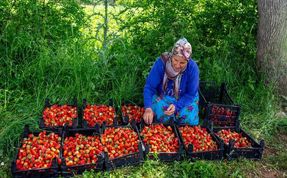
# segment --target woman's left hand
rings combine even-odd
[[[168,110],[164,111],[164,114],[169,116],[175,113],[175,106],[176,105],[172,104],[166,109]]]

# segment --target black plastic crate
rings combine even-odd
[[[40,129],[51,130],[56,130],[60,128],[62,128],[66,125],[62,126],[56,126],[54,127],[46,126],[44,122],[43,115],[44,112],[46,108],[48,108],[54,105],[63,106],[63,105],[56,103],[51,104],[50,100],[46,98],[44,107],[42,111],[42,115],[39,120],[39,127]],[[76,129],[78,127],[79,123],[79,110],[78,106],[77,101],[76,99],[72,99],[74,100],[70,103],[66,104],[66,105],[74,107],[76,107],[77,113],[77,117],[73,119],[72,126],[67,126],[72,129]]]
[[[121,113],[120,111],[121,115],[120,113],[121,119],[121,123],[125,125],[129,123],[133,123],[131,122],[135,121],[138,127],[142,119],[143,113],[140,120],[138,121],[137,122],[135,118],[129,118],[128,116],[124,116],[122,111],[122,107],[125,106],[131,105],[132,106],[136,106],[144,109],[144,108],[143,104],[138,104],[134,102],[130,101],[124,101],[124,103],[123,101],[120,109]]]
[[[59,167],[59,166],[56,159],[53,159],[51,168],[33,169],[25,171],[23,170],[17,170],[16,168],[16,164],[14,160],[12,163],[12,177],[15,178],[55,178],[59,177],[60,173],[58,169]]]
[[[233,101],[227,92],[226,84],[224,83],[223,83],[219,86],[213,81],[200,81],[199,88],[199,104],[200,114],[204,119],[206,115],[206,112],[208,103],[212,103],[229,105],[233,105],[234,103]]]
[[[82,128],[92,128],[94,127],[90,127],[88,124],[88,123],[84,118],[84,111],[88,104],[93,105],[99,106],[100,105],[105,105],[103,104],[98,104],[88,103],[86,99],[83,99],[83,102],[80,113],[81,117]],[[117,113],[117,109],[114,105],[112,100],[110,100],[108,105],[105,106],[110,106],[114,108],[115,110],[115,117],[113,119],[113,124],[109,126],[118,125]],[[102,124],[98,123],[100,126],[108,124],[104,121]]]
[[[199,88],[200,100],[199,102],[200,106],[205,107],[206,107],[208,103],[213,103],[229,105],[233,105],[234,103],[227,91],[227,88],[225,83],[221,83],[220,87],[219,85],[218,85],[213,81],[200,81]]]
[[[178,125],[177,128],[180,140],[184,146],[184,149],[186,153],[186,157],[189,159],[193,159],[208,160],[222,160],[223,158],[224,150],[224,146],[223,142],[219,139],[214,134],[208,127],[202,126],[201,127],[201,128],[205,128],[212,138],[213,142],[214,140],[217,146],[217,150],[209,151],[200,151],[194,152],[192,143],[187,146],[184,145],[184,143],[182,135],[179,129],[181,127],[187,126],[185,125]],[[196,127],[194,126],[189,126],[192,127]]]
[[[25,124],[24,130],[21,137],[21,146],[17,149],[17,153],[13,161],[12,160],[11,169],[12,177],[17,178],[51,178],[49,177],[55,178],[59,176],[60,174],[60,164],[59,166],[58,161],[55,157],[52,161],[52,164],[50,168],[35,168],[28,170],[21,170],[17,169],[16,164],[17,158],[18,160],[19,151],[22,146],[23,140],[26,138],[28,138],[29,134],[34,134],[32,135],[37,136],[41,133],[39,132],[32,132],[30,131],[28,126],[26,125]],[[62,135],[62,131],[63,130],[59,129],[58,132],[53,132],[57,134],[61,137]],[[47,134],[51,133],[51,131],[46,131]],[[60,154],[61,154],[61,148],[60,150]],[[60,159],[60,155],[59,156]]]
[[[144,155],[143,151],[144,147],[142,141],[141,141],[138,129],[134,121],[131,124],[119,126],[120,125],[114,126],[107,126],[107,128],[104,124],[103,128],[103,132],[104,134],[104,130],[109,127],[118,128],[131,128],[137,133],[138,137],[138,146],[139,152],[134,152],[136,153],[129,154],[111,159],[109,158],[108,153],[105,152],[105,169],[109,171],[120,167],[127,166],[131,166],[138,165],[144,162]]]
[[[233,139],[229,140],[229,142],[228,144],[224,143],[225,155],[228,160],[237,159],[235,158],[243,157],[251,159],[258,160],[262,158],[262,156],[264,149],[265,144],[264,140],[260,140],[260,142],[259,143],[254,140],[251,136],[238,126],[236,127],[230,127],[212,128],[217,138],[218,138],[223,141],[216,133],[224,129],[229,129],[232,131],[234,131],[240,134],[242,134],[242,136],[247,138],[247,140],[251,143],[251,147],[241,147],[237,148],[234,146],[235,142]]]
[[[216,127],[235,126],[236,126],[237,122],[239,122],[240,108],[240,106],[236,105],[229,105],[215,104],[209,103],[207,106],[207,115],[204,122],[206,126],[206,122],[211,121],[213,122],[213,126]]]
[[[102,171],[104,170],[104,162],[105,158],[104,156],[104,152],[100,153],[102,154],[97,155],[97,161],[96,163],[86,164],[77,165],[67,166],[66,164],[66,160],[63,154],[62,155],[61,175],[61,176],[66,177],[72,177],[73,175],[80,174],[87,170]],[[101,131],[99,125],[97,125],[93,128],[87,129],[82,128],[76,129],[65,129],[63,136],[62,142],[62,146],[64,146],[64,142],[67,137],[75,136],[77,134],[81,134],[85,136],[99,136],[100,138],[100,133]],[[63,147],[63,151],[64,153],[64,149]]]
[[[176,128],[172,119],[167,123],[163,123],[155,122],[150,125],[153,125],[162,124],[166,127],[171,126],[171,127],[176,138],[178,138],[179,147],[177,152],[164,152],[150,153],[150,145],[144,143],[145,149],[144,154],[145,158],[153,159],[157,159],[164,162],[178,161],[182,159],[183,158],[184,150],[183,146],[181,142]],[[140,124],[140,133],[141,133],[145,125],[146,126],[148,125],[142,120]],[[143,141],[143,137],[141,135],[141,137]]]
[[[209,120],[210,120],[214,122],[214,126],[235,126],[240,114],[240,106],[235,104],[234,103],[227,91],[226,85],[227,84],[223,83],[219,86],[213,81],[201,81],[200,84],[200,88],[199,93],[200,97],[199,104],[200,110],[200,114],[201,118],[204,118],[204,124],[206,127]],[[229,112],[232,112],[232,115],[229,115]],[[221,109],[214,109],[216,108],[220,107],[219,108]],[[219,112],[214,112],[217,111]]]

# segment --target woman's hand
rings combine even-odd
[[[146,108],[144,113],[143,118],[146,124],[151,124],[153,122],[153,118],[154,114],[151,108]]]
[[[169,116],[175,113],[175,106],[176,105],[172,104],[166,109],[168,110],[164,111],[164,114]]]

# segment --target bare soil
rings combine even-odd
[[[263,159],[258,162],[256,166],[258,168],[255,172],[251,172],[247,173],[247,177],[254,178],[256,177],[261,178],[283,178],[287,177],[287,170],[281,170],[277,168],[271,163],[270,163],[268,158],[272,157],[277,156],[281,153],[279,152],[285,152],[283,151],[287,150],[287,137],[286,133],[281,133],[277,135],[276,143],[281,144],[279,145],[268,145],[268,142],[265,146],[263,155]],[[284,150],[279,149],[281,148],[284,148]]]

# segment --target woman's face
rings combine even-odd
[[[180,56],[174,55],[176,56],[172,56],[172,65],[173,69],[177,72],[179,72],[185,68],[187,64],[187,60],[182,56]]]

